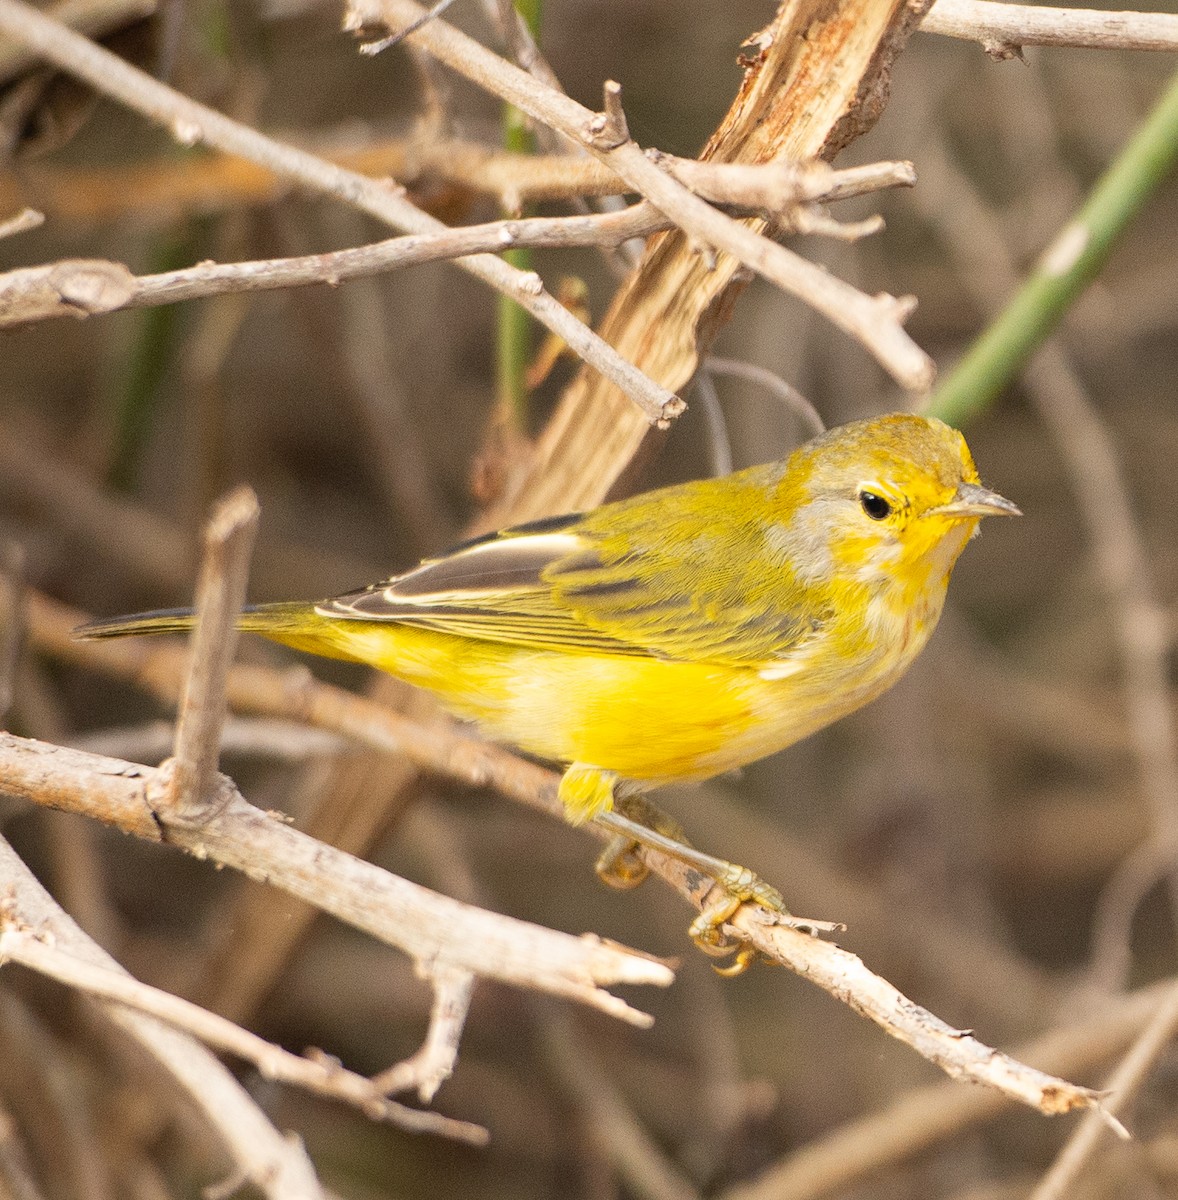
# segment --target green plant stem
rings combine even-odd
[[[1073,302],[1102,269],[1117,240],[1178,161],[1178,73],[1155,108],[1096,185],[1077,216],[1063,227],[1032,273],[1006,307],[935,391],[926,412],[958,426],[986,408],[1023,366],[1035,349],[1049,336]]]
[[[532,323],[526,311],[506,296],[499,295],[497,303],[497,339],[496,352],[497,396],[501,413],[508,416],[517,430],[526,431],[528,397],[525,378],[531,352]],[[505,150],[516,153],[532,153],[535,149],[535,141],[524,114],[513,105],[505,104],[503,112],[503,138]],[[523,18],[533,38],[538,38],[542,0],[515,0],[516,9]],[[534,269],[532,252],[526,248],[506,251],[503,256],[511,265],[525,271]]]
[[[127,492],[133,488],[141,457],[158,413],[164,379],[173,364],[179,336],[179,310],[174,304],[148,310],[139,316],[129,355],[126,375],[121,381],[115,404],[112,458],[107,473],[107,484],[116,491]],[[151,257],[150,272],[157,273],[175,270],[196,260],[201,231],[195,225],[160,242]]]

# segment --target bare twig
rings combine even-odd
[[[44,164],[23,167],[49,216],[75,225],[132,218],[145,224],[176,219],[182,212],[210,213],[273,201],[289,189],[281,179],[262,166],[211,152],[200,157],[164,158],[132,166],[75,168]],[[618,196],[633,190],[607,166],[586,154],[523,155],[460,139],[421,135],[371,142],[358,149],[349,135],[309,142],[308,148],[328,161],[375,178],[390,178],[411,187],[416,183],[442,181],[497,199],[508,212],[533,201]],[[744,163],[682,159],[663,154],[657,160],[675,171],[698,194],[723,206],[731,193],[754,185],[765,201],[752,206],[774,214],[794,203],[832,201],[887,188],[913,186],[916,174],[908,162],[886,162],[834,170],[830,193],[795,195],[800,178],[814,191],[819,172],[784,162]],[[0,207],[21,202],[21,192],[0,177]],[[737,189],[729,182],[734,176],[742,181]]]
[[[215,1048],[254,1064],[264,1078],[286,1083],[358,1106],[367,1114],[413,1132],[436,1134],[479,1145],[487,1141],[485,1129],[430,1112],[411,1109],[386,1098],[391,1089],[341,1067],[324,1056],[300,1057],[253,1034],[233,1022],[170,993],[138,981],[124,971],[85,960],[45,940],[34,931],[0,924],[0,964],[6,961],[19,963],[95,998],[113,1001],[157,1018]]]
[[[602,151],[612,150],[630,141],[630,133],[621,100],[621,85],[613,80],[607,80],[603,86],[603,111],[591,116],[585,128],[589,141],[593,148]]]
[[[819,201],[841,200],[887,188],[916,186],[916,174],[912,164],[904,161],[870,164],[863,168],[836,169],[821,160],[809,162],[730,163],[682,159],[648,150],[648,156],[702,198],[731,210],[752,210],[772,216],[782,229],[808,233],[807,223],[816,220],[816,213],[810,206]]]
[[[422,1102],[429,1103],[442,1083],[452,1074],[457,1057],[459,1042],[469,1009],[475,980],[471,971],[443,963],[435,963],[422,969],[434,992],[428,1031],[422,1045],[414,1055],[374,1077],[371,1083],[384,1094],[396,1094],[403,1091],[416,1090]]]
[[[283,1137],[221,1063],[199,1043],[145,1015],[114,1005],[103,1007],[107,1017],[138,1041],[170,1073],[188,1094],[232,1156],[238,1172],[274,1200],[322,1200],[323,1194],[302,1145]],[[4,839],[0,838],[0,875],[5,887],[5,922],[10,926],[34,930],[61,950],[110,971],[122,974],[122,968],[104,952],[60,909]]]
[[[588,935],[579,938],[458,903],[316,841],[249,805],[223,777],[224,807],[196,824],[184,823],[152,803],[168,782],[164,771],[0,734],[0,789],[45,806],[83,813],[151,841],[165,840],[280,887],[401,950],[418,963],[440,962],[518,986],[532,987],[584,1003],[635,1025],[648,1026],[650,1018],[603,988],[621,982],[667,986],[674,976],[667,965]]]
[[[901,384],[912,389],[928,388],[935,372],[931,361],[904,332],[902,324],[915,302],[883,295],[870,297],[722,213],[691,192],[651,161],[632,140],[610,147],[597,143],[603,118],[543,84],[443,22],[432,21],[412,35],[414,41],[445,64],[596,154],[630,185],[702,245],[725,251],[787,292],[799,296],[843,330],[860,340]],[[423,10],[412,0],[351,0],[344,26],[356,29],[380,24],[395,30],[417,19]]]
[[[327,731],[310,729],[306,725],[277,719],[230,717],[222,727],[221,748],[223,753],[294,763],[338,753],[349,748],[349,741]],[[174,722],[154,720],[139,725],[109,728],[67,738],[63,743],[90,753],[148,763],[159,763],[174,750],[175,733]]]
[[[1026,45],[1143,50],[1178,50],[1178,15],[1161,12],[1116,12],[1091,9],[1068,9],[1026,4],[999,3],[994,0],[938,0],[921,23],[922,30],[980,43],[989,54],[1002,58],[1018,56]]]
[[[441,231],[445,226],[378,181],[347,171],[311,154],[279,142],[186,97],[19,0],[0,0],[0,31],[127,106],[165,126],[184,145],[206,144],[257,162],[316,191],[331,194],[396,227],[417,233]],[[482,254],[457,260],[463,268],[517,302],[634,400],[652,423],[667,423],[683,410],[683,401],[642,374],[552,297],[535,273],[518,271],[498,257]],[[433,22],[414,37],[441,23]]]
[[[825,428],[823,420],[811,402],[795,388],[775,373],[756,364],[711,355],[704,360],[703,369],[709,373],[740,378],[758,385],[783,402],[801,421],[809,437],[822,433]]]
[[[123,264],[102,261],[66,261],[0,274],[0,327],[66,316],[78,317],[224,294],[342,282],[434,261],[517,248],[610,247],[674,227],[674,222],[644,202],[616,212],[575,216],[509,219],[390,239],[337,252],[226,264],[208,263],[154,275],[133,276]],[[809,206],[822,199],[841,199],[886,186],[906,186],[914,177],[906,163],[880,163],[838,172],[824,165],[698,163],[672,160],[693,189],[739,211],[768,211],[799,230],[859,236],[876,228],[875,222],[844,225],[826,221]]]
[[[246,596],[250,554],[258,522],[258,501],[251,489],[242,487],[229,495],[218,505],[205,530],[204,553],[197,590],[197,622],[191,641],[191,662],[180,705],[170,786],[165,801],[175,817],[197,822],[212,803],[219,756],[219,739],[227,708],[225,686],[237,639],[236,621]]]
[[[27,323],[60,316],[83,316],[126,308],[146,307],[223,294],[322,284],[332,285],[418,264],[519,247],[615,246],[628,239],[671,227],[671,223],[648,205],[642,204],[614,213],[571,217],[512,219],[407,236],[328,253],[226,264],[207,263],[150,276],[133,276],[121,263],[85,263],[88,280],[100,265],[118,277],[123,291],[109,290],[104,304],[83,308],[80,303],[63,301],[58,272],[72,280],[77,263],[69,262],[16,271],[0,276],[0,326]]]
[[[1158,1006],[1155,1014],[1108,1082],[1103,1109],[1112,1113],[1120,1113],[1142,1084],[1149,1070],[1178,1033],[1178,984],[1173,984]],[[1082,1122],[1034,1191],[1030,1195],[1029,1200],[1060,1200],[1071,1193],[1077,1175],[1094,1152],[1105,1127],[1096,1114],[1090,1114]]]

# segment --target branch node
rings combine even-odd
[[[621,85],[614,80],[607,80],[603,86],[603,101],[604,111],[593,115],[585,127],[586,140],[595,149],[601,151],[614,150],[631,140],[627,122],[621,102]]]

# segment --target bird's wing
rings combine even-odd
[[[470,542],[395,579],[317,605],[322,615],[371,621],[395,621],[475,639],[539,648],[753,665],[778,660],[819,629],[826,615],[813,609],[790,583],[783,563],[768,573],[758,544],[750,554],[750,526],[716,519],[705,503],[685,516],[674,504],[674,527],[660,536],[658,492],[600,510],[535,522]]]

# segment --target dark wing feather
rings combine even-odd
[[[764,489],[772,483],[774,468],[766,466],[720,480],[688,484],[605,506],[591,513],[546,520],[478,539],[385,583],[319,604],[323,615],[371,621],[395,621],[471,638],[532,647],[749,665],[774,661],[815,633],[825,618],[795,584],[786,554],[766,536]]]

